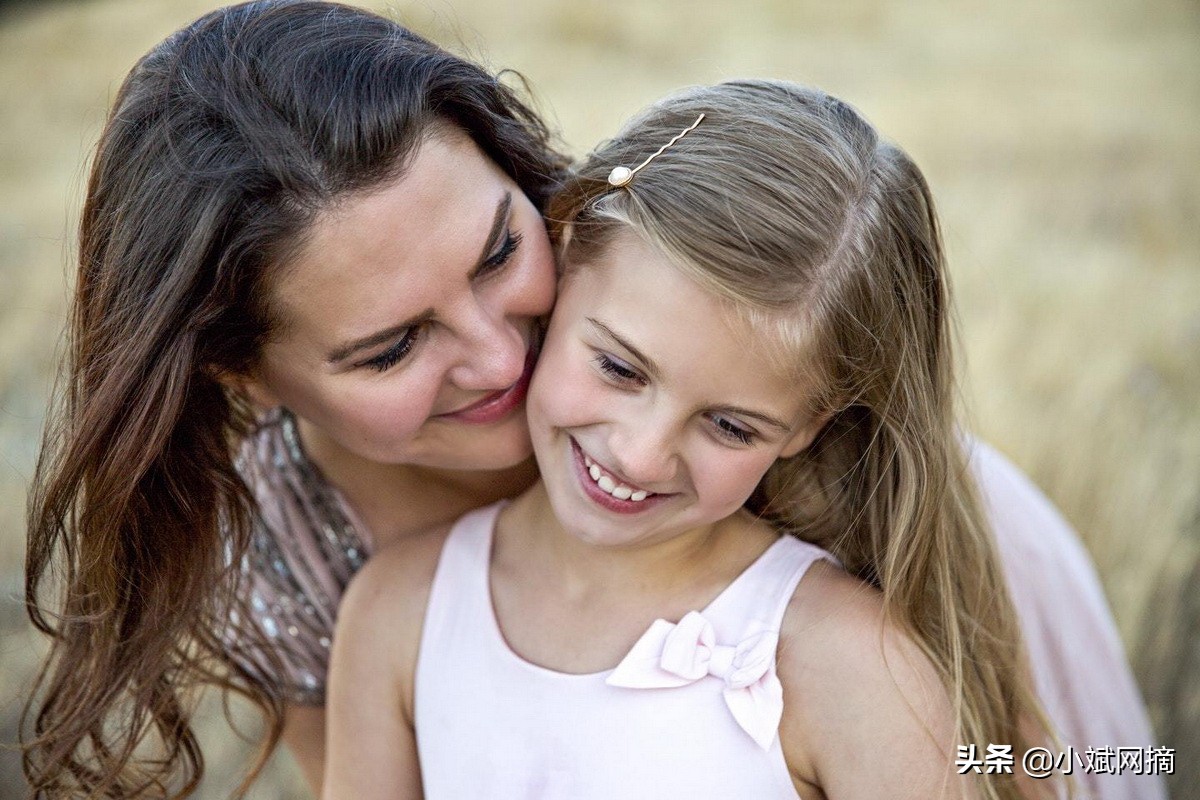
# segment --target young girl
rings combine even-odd
[[[575,183],[550,206],[563,244],[561,293],[528,398],[530,428],[542,481],[511,504],[478,511],[398,552],[380,553],[354,581],[339,620],[333,658],[326,795],[331,798],[412,797],[1016,797],[1050,793],[1052,783],[1019,782],[1021,753],[1048,740],[1028,676],[1018,630],[953,420],[945,274],[931,198],[919,170],[843,102],[784,82],[739,82],[677,94],[657,104],[580,166]],[[989,755],[989,745],[1010,746],[1015,762],[989,756],[989,775],[955,774],[961,746]]]

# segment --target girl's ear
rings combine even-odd
[[[572,232],[572,223],[565,223],[560,226],[557,233],[558,239],[555,245],[555,256],[556,276],[559,280],[563,277],[567,250]]]
[[[806,425],[804,425],[788,440],[780,454],[779,458],[790,458],[796,455],[808,447],[834,415],[831,411],[811,418]]]

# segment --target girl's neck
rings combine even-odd
[[[616,547],[590,544],[564,529],[555,516],[540,482],[502,511],[496,525],[489,572],[489,585],[496,622],[507,644],[520,658],[554,671],[575,674],[591,674],[614,668],[656,619],[678,620],[691,611],[704,610],[778,538],[767,527],[740,513],[718,523],[647,544]]]
[[[442,469],[405,464],[385,464],[360,457],[331,442],[305,420],[297,417],[297,427],[305,455],[342,494],[366,527],[376,549],[434,526],[452,521],[468,511],[520,493],[537,480],[537,467],[532,457],[506,469],[473,471]]]
[[[743,537],[736,534],[757,527],[740,513],[719,522],[684,532],[663,541],[612,547],[590,544],[567,532],[554,514],[543,484],[539,482],[506,509],[497,523],[496,559],[506,559],[510,555],[565,593],[578,596],[638,592],[652,587],[652,592],[673,595],[684,587],[696,587],[698,575],[707,578],[724,572],[729,565],[742,563],[757,556],[774,539],[773,535]]]

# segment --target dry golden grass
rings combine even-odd
[[[1177,748],[1176,797],[1200,787],[1200,173],[1200,9],[1193,0],[1014,0],[986,3],[749,0],[745,3],[579,2],[376,3],[443,45],[525,74],[570,149],[579,154],[646,102],[677,86],[742,75],[783,77],[819,85],[854,103],[922,163],[940,200],[959,301],[972,425],[1031,473],[1080,531],[1096,560],[1163,744]],[[196,1],[96,0],[25,5],[0,11],[0,461],[0,737],[8,737],[39,648],[19,609],[23,495],[34,459],[64,314],[73,224],[86,159],[118,81],[137,56],[165,34],[216,4]],[[211,723],[206,733],[212,776],[200,796],[224,797],[245,750]],[[278,759],[255,798],[304,796],[287,759]],[[13,757],[0,754],[0,794],[18,793]]]

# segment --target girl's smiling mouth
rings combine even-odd
[[[625,514],[632,514],[641,512],[657,506],[675,493],[660,494],[635,486],[612,473],[584,452],[576,440],[568,435],[573,457],[574,472],[584,493],[597,504],[610,511]]]

